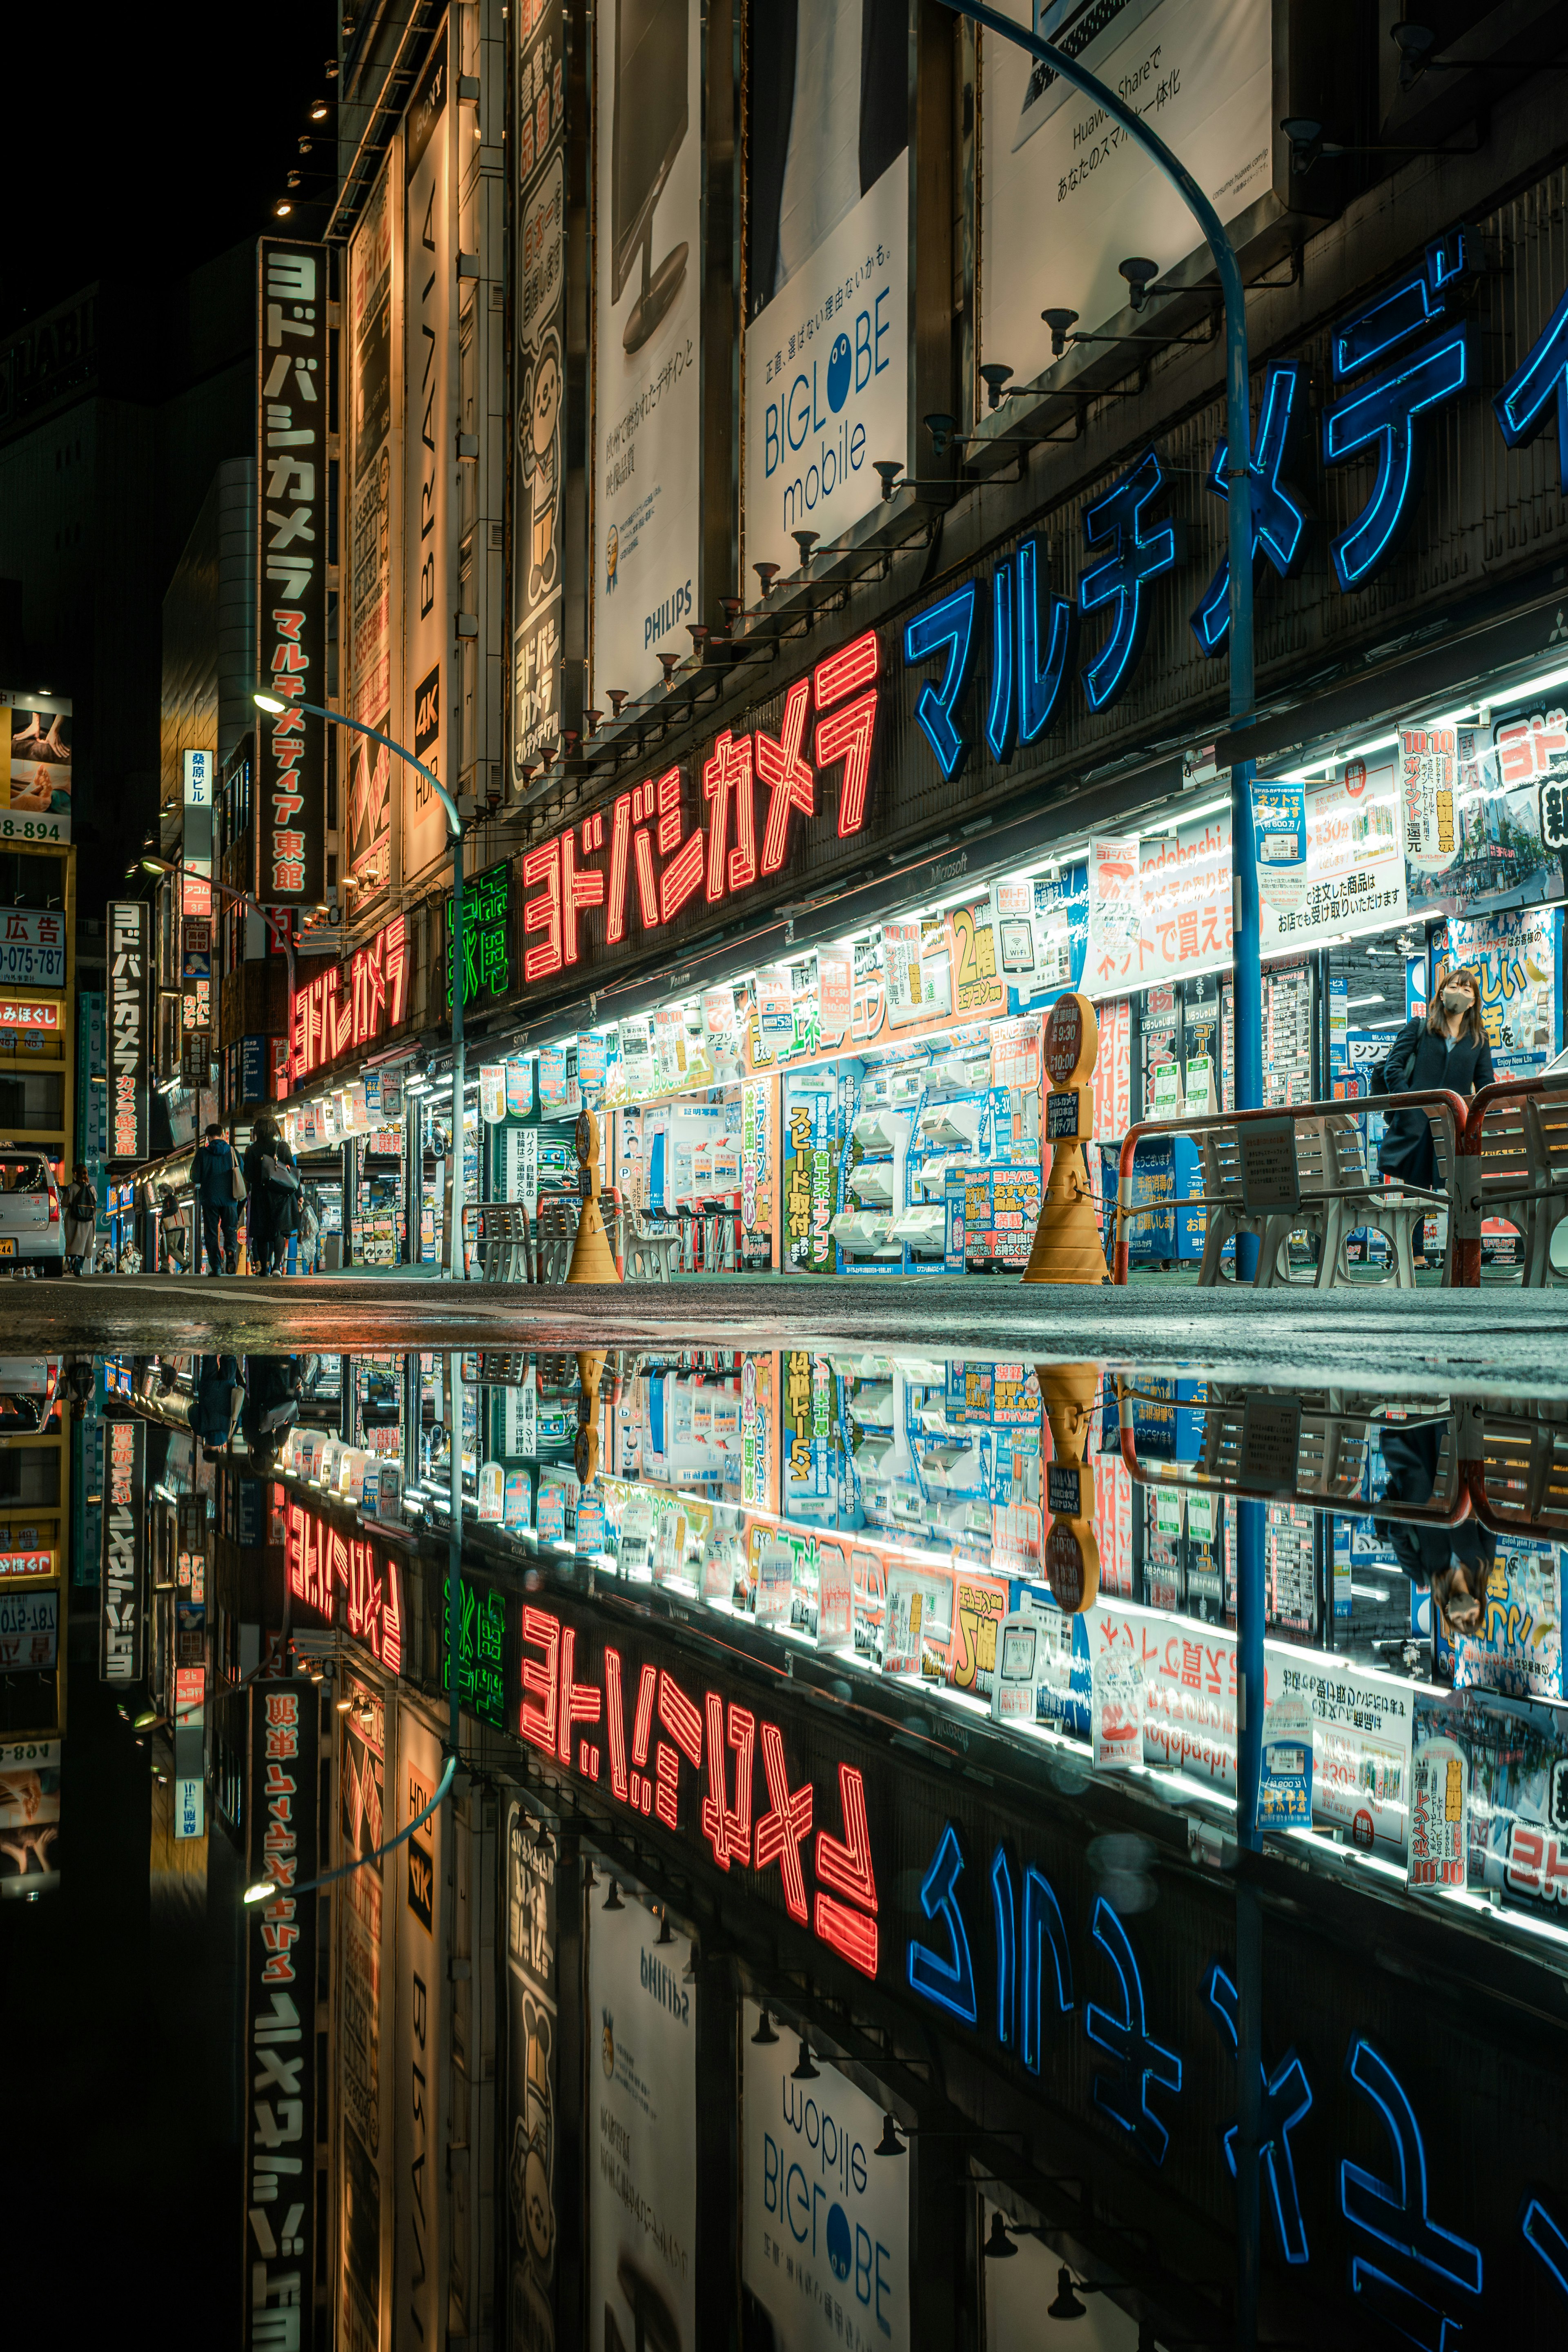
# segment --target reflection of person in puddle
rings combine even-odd
[[[1478,1520],[1468,1517],[1453,1527],[1373,1517],[1373,1534],[1392,1549],[1398,1564],[1419,1589],[1429,1589],[1448,1636],[1478,1633],[1484,1620],[1487,1586],[1496,1555],[1496,1537]],[[1387,1470],[1386,1500],[1417,1506],[1428,1503],[1434,1492],[1443,1424],[1436,1421],[1414,1427],[1384,1426],[1380,1444]]]

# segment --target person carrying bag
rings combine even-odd
[[[289,1234],[294,1231],[300,1181],[294,1154],[282,1139],[275,1121],[266,1113],[257,1119],[245,1156],[245,1171],[250,1186],[248,1233],[251,1269],[257,1274],[273,1274],[281,1270]]]
[[[193,1197],[198,1207],[209,1275],[216,1276],[220,1271],[234,1274],[237,1256],[237,1206],[246,1197],[245,1181],[237,1159],[217,1123],[207,1128],[205,1139],[193,1160],[191,1176]]]
[[[1466,1097],[1494,1082],[1493,1061],[1481,1021],[1479,979],[1470,968],[1451,966],[1443,969],[1426,1014],[1413,1016],[1402,1028],[1373,1077],[1372,1095],[1394,1097],[1405,1093],[1447,1090]],[[1425,1110],[1389,1108],[1385,1114],[1384,1133],[1378,1149],[1378,1171],[1386,1181],[1430,1190],[1436,1186],[1436,1153],[1430,1122]]]

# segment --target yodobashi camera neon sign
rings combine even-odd
[[[598,1785],[604,1773],[614,1802],[706,1843],[714,1865],[761,1876],[777,1869],[786,1912],[862,1974],[875,1979],[879,1965],[878,1897],[862,1772],[844,1761],[837,1766],[837,1794],[844,1835],[813,1822],[816,1790],[809,1777],[793,1786],[782,1728],[711,1689],[698,1703],[664,1667],[645,1663],[634,1673],[616,1643],[602,1644],[599,1680],[588,1679],[587,1641],[578,1680],[578,1630],[548,1610],[523,1605],[517,1728],[525,1741],[586,1781]],[[683,1806],[682,1767],[689,1777]]]
[[[700,892],[713,908],[781,872],[798,825],[816,822],[817,779],[838,769],[837,837],[851,838],[864,824],[879,699],[880,650],[877,632],[870,630],[824,659],[787,689],[778,734],[721,732],[700,772],[701,806],[695,805],[687,767],[676,766],[618,794],[608,812],[598,810],[524,854],[524,982],[530,986],[589,959],[594,946],[616,948],[626,942],[634,918],[644,935],[658,934]],[[590,940],[586,919],[591,911],[599,937]]]

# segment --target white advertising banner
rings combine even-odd
[[[398,738],[450,788],[455,714],[449,709],[445,673],[454,625],[457,576],[455,468],[458,356],[451,148],[456,110],[449,95],[449,25],[440,36],[405,117],[404,364],[405,392],[403,544],[404,612],[403,723]],[[402,772],[404,879],[417,877],[446,848],[444,809],[426,779],[408,769]]]
[[[1138,838],[1095,839],[1090,845],[1088,946],[1082,984],[1092,998],[1120,997],[1131,989],[1228,969],[1232,962],[1231,831],[1228,809],[1220,808],[1179,824],[1167,833]]]
[[[656,1920],[630,1895],[616,1912],[595,1901],[588,1911],[589,2053],[588,2342],[595,2346],[658,2345],[663,2352],[695,2352],[696,2114],[695,1987],[682,1980],[692,1949],[684,1937],[660,1946]]]
[[[393,549],[400,543],[402,510],[400,383],[393,355],[401,349],[401,243],[395,253],[395,233],[401,229],[401,209],[394,194],[395,163],[388,162],[348,249],[348,652],[350,714],[383,733],[392,734],[395,704]],[[343,752],[348,771],[347,870],[361,885],[355,913],[361,915],[392,878],[392,755],[363,737]]]
[[[699,621],[700,532],[701,14],[700,0],[609,0],[599,16],[595,116],[597,237],[595,256],[592,692],[601,705],[613,687],[637,696],[660,680],[659,652],[690,653],[687,625]]]
[[[446,2123],[439,2092],[444,2070],[442,2007],[446,1961],[442,1898],[445,1868],[441,1851],[445,1805],[437,1809],[389,1858],[388,1895],[396,1906],[395,2229],[394,2306],[390,2341],[397,2345],[433,2345],[444,2336],[446,2312],[439,2237],[446,2196]],[[387,1835],[402,1833],[430,1802],[443,1769],[439,1742],[422,1718],[405,1704],[398,1706],[395,1804],[388,1810]]]
[[[983,276],[982,357],[1005,360],[1023,385],[1052,364],[1050,336],[1041,309],[1071,310],[1082,332],[1093,332],[1127,306],[1128,286],[1118,267],[1126,257],[1145,257],[1165,271],[1200,246],[1192,222],[1152,159],[1102,109],[1009,41],[983,34],[981,252]],[[1053,11],[1049,38],[1125,99],[1183,160],[1228,226],[1270,188],[1273,132],[1271,10],[1258,0],[1069,0]],[[1032,20],[1031,0],[997,0],[1004,13],[1026,27]]]
[[[801,2083],[792,2077],[798,2047],[792,2033],[758,2046],[759,2009],[749,2000],[742,2003],[744,2158],[743,2163],[742,2280],[770,2318],[775,2352],[906,2352],[910,2342],[909,2167],[873,2155],[882,2131],[882,2110],[834,2067],[817,2058],[818,2079]]]
[[[809,0],[800,6],[752,13],[748,325],[744,342],[746,558],[796,569],[801,558],[791,533],[809,529],[828,543],[852,527],[880,496],[876,460],[905,461],[907,448],[909,312],[908,16],[900,0],[860,0],[837,7]]]
[[[1395,928],[1408,917],[1402,762],[1394,752],[1384,751],[1371,763],[1361,758],[1347,760],[1334,775],[1305,785],[1305,867],[1274,867],[1259,856],[1260,946],[1264,959],[1346,938]]]

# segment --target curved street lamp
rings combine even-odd
[[[287,699],[258,688],[250,698],[259,709],[277,715],[290,708],[351,730],[384,747],[427,781],[444,807],[452,853],[453,886],[451,992],[452,1085],[452,1209],[447,1234],[448,1278],[462,1279],[464,1040],[463,1021],[464,971],[463,936],[463,828],[457,804],[438,776],[405,747],[387,735],[340,711],[293,697]],[[410,1237],[417,1231],[417,1200],[408,1205]],[[292,1028],[289,1048],[292,1055]]]

